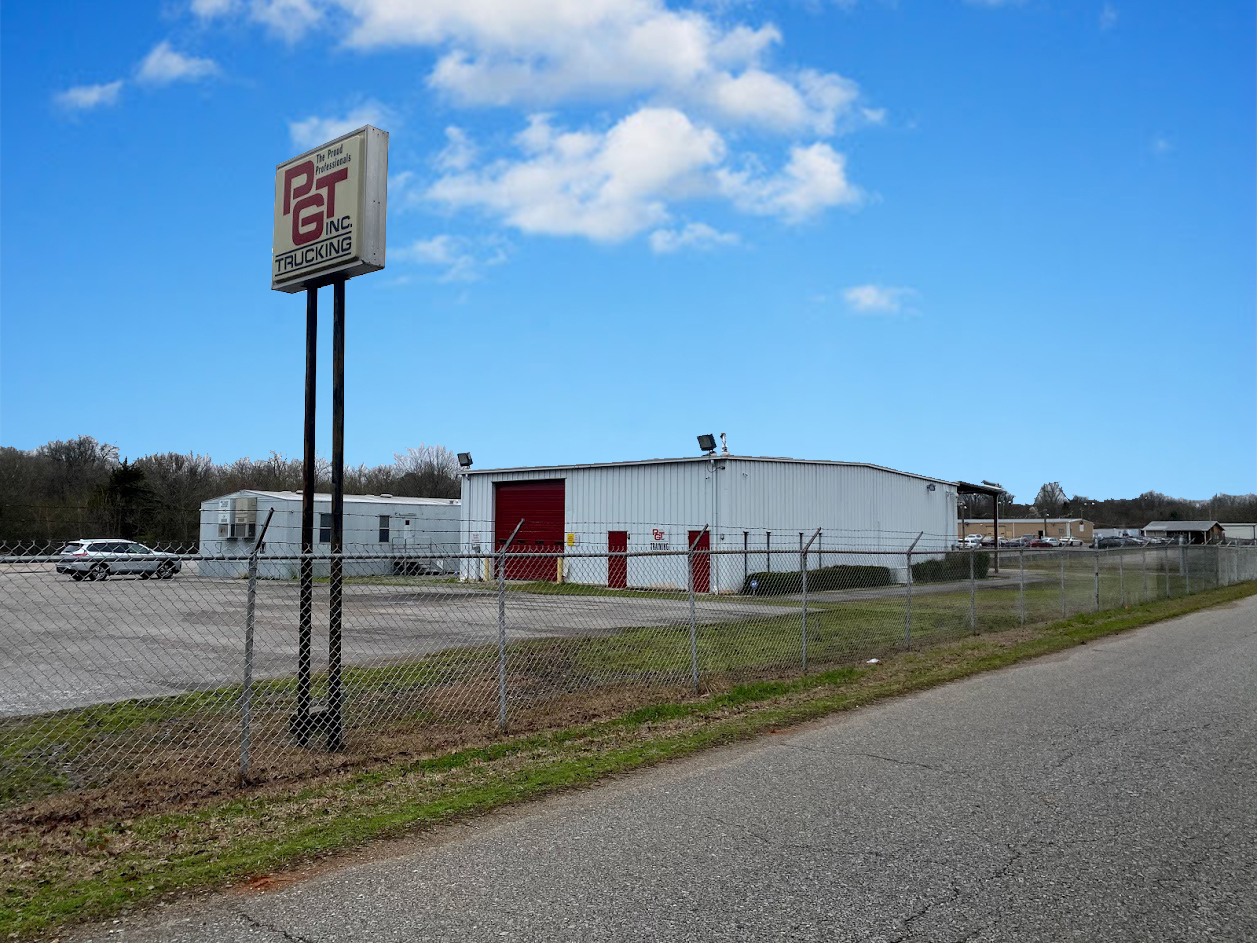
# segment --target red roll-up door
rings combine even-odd
[[[608,588],[627,588],[627,565],[628,531],[609,531],[608,536]]]
[[[522,518],[524,523],[508,551],[515,552],[558,554],[563,552],[565,515],[565,480],[520,481],[495,483],[495,545],[501,548]],[[555,581],[557,576],[556,557],[511,558],[507,560],[506,578],[514,580],[540,580]]]

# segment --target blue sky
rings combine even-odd
[[[1257,490],[1254,5],[1246,0],[1190,4],[1169,0],[869,0],[666,4],[659,0],[140,0],[128,3],[9,4],[0,38],[3,68],[0,444],[26,448],[84,433],[117,444],[124,455],[193,450],[221,461],[301,453],[304,317],[302,297],[268,290],[274,165],[334,135],[369,122],[391,132],[387,269],[348,283],[346,449],[349,462],[377,464],[420,442],[473,452],[478,468],[694,454],[696,433],[727,432],[733,452],[874,462],[946,478],[997,479],[1026,501],[1044,480],[1098,499],[1156,489],[1187,498]],[[320,452],[330,453],[330,292],[321,299]]]

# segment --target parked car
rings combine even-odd
[[[113,538],[81,539],[67,544],[61,551],[56,567],[57,573],[68,574],[74,580],[103,580],[113,575],[137,575],[142,579],[170,579],[181,570],[181,562],[176,555],[157,551],[131,541]]]
[[[965,549],[975,549],[981,546],[984,538],[978,534],[970,534],[961,541],[958,546]]]
[[[1033,548],[1050,548],[1054,546],[1049,540],[1048,538],[1040,537],[1035,537],[1030,539],[1030,540],[1026,546]]]
[[[1059,539],[1060,546],[1075,547],[1075,546],[1079,547],[1083,545],[1083,541],[1079,537],[1068,535]]]

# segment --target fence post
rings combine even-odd
[[[1100,550],[1097,548],[1094,552],[1094,611],[1099,611],[1100,607]]]
[[[1119,572],[1119,597],[1121,608],[1126,608],[1126,601],[1124,585],[1124,555],[1120,550],[1118,554]]]
[[[1184,577],[1184,595],[1191,595],[1190,572],[1190,556],[1188,550],[1190,545],[1184,544],[1182,551],[1182,566]]]
[[[1224,585],[1223,578],[1223,563],[1222,544],[1216,546],[1216,568],[1217,572],[1216,585],[1219,589]]]
[[[1060,594],[1061,616],[1062,620],[1067,618],[1066,584],[1065,573],[1065,559],[1063,554],[1058,553],[1059,566],[1060,570]]]
[[[1141,545],[1141,566],[1143,589],[1141,598],[1141,602],[1148,602],[1148,578],[1146,552],[1146,547]]]
[[[1166,593],[1166,599],[1171,598],[1171,581],[1169,565],[1169,555],[1171,551],[1168,547],[1162,557],[1163,561],[1163,569],[1165,577]]]
[[[801,650],[802,654],[802,669],[805,674],[808,666],[808,573],[807,558],[812,544],[821,535],[819,527],[805,545],[802,534],[800,534],[800,565],[801,569],[803,601]]]
[[[691,679],[694,692],[697,696],[700,687],[698,661],[696,617],[696,605],[693,572],[693,553],[696,546],[708,529],[707,524],[690,543],[687,550],[687,582],[689,598],[690,618]]]
[[[1026,622],[1025,572],[1024,563],[1024,550],[1019,549],[1018,555],[1019,571],[1019,608],[1020,624],[1024,626]]]
[[[800,551],[800,568],[802,588],[801,652],[802,666],[802,673],[807,673],[808,639],[807,623],[808,615],[808,577],[803,538],[801,531],[799,535]]]
[[[911,646],[912,612],[912,593],[913,585],[912,562],[912,552],[923,534],[923,530],[917,536],[909,547],[906,553],[906,596],[905,619],[905,648],[910,650]]]
[[[976,548],[971,548],[969,552],[969,572],[970,594],[970,628],[973,633],[977,633],[976,608],[975,554],[978,552]]]
[[[505,587],[505,573],[506,553],[525,520],[521,519],[506,542],[498,550],[495,556],[497,570],[498,592],[498,725],[500,732],[505,732],[507,721],[507,637]]]
[[[240,698],[241,722],[241,736],[239,766],[239,776],[242,783],[247,781],[251,759],[251,705],[253,673],[256,601],[256,587],[259,551],[274,511],[273,506],[269,511],[250,555],[248,563],[248,583],[246,607],[245,642],[243,680]]]

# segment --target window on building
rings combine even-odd
[[[319,538],[319,543],[330,543],[331,538],[332,516],[330,513],[320,513]]]
[[[390,517],[386,513],[379,516],[379,530],[378,539],[380,543],[388,543],[390,540]]]

